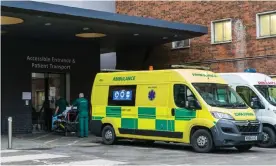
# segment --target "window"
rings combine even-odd
[[[248,87],[244,86],[237,86],[236,89],[237,92],[246,103],[247,105],[251,106],[251,102],[255,99],[256,99],[260,102],[258,102],[258,106],[259,108],[263,108],[263,105],[261,103],[259,98],[253,90]]]
[[[211,33],[212,43],[215,44],[220,43],[231,42],[232,40],[232,28],[231,19],[227,19],[223,20],[213,21],[211,25]]]
[[[196,100],[195,96],[194,95],[190,89],[186,86],[181,84],[175,84],[174,87],[174,100],[177,107],[184,108],[186,107],[187,109],[187,101]]]
[[[216,107],[229,108],[233,109],[234,108],[238,108],[242,109],[247,107],[245,103],[239,95],[230,87],[226,84],[206,83],[193,83],[193,85],[197,91],[208,105]]]
[[[257,20],[257,37],[263,38],[264,37],[269,37],[276,36],[276,11],[272,11],[274,12],[269,12],[257,14],[256,18]]]
[[[275,106],[276,106],[276,85],[255,85],[256,88],[269,103]]]
[[[187,40],[176,41],[172,42],[172,49],[175,49],[186,48],[190,47],[190,39],[185,39]]]
[[[136,90],[136,85],[127,85],[123,86],[110,86],[109,88],[108,105],[111,106],[135,106]]]

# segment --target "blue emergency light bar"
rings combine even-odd
[[[245,68],[244,72],[255,73],[256,73],[256,69],[250,68],[246,69]]]

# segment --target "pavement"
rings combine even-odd
[[[17,150],[21,149],[39,149],[44,148],[42,149],[48,148],[65,147],[67,146],[92,145],[98,142],[98,143],[102,140],[99,138],[97,138],[92,135],[88,136],[90,137],[80,138],[78,137],[73,134],[68,136],[64,136],[61,134],[52,132],[50,133],[43,133],[29,134],[25,134],[17,135],[12,138],[12,148]],[[1,149],[8,149],[8,136],[6,135],[1,135]]]
[[[53,133],[44,133],[40,134],[30,134],[17,136],[13,138],[13,149],[7,149],[7,136],[1,136],[1,165],[165,165],[246,165],[276,165],[276,147],[267,149],[255,147],[248,152],[239,153],[235,148],[221,149],[211,153],[195,153],[190,146],[186,146],[181,144],[177,144],[157,142],[152,145],[148,145],[143,142],[127,141],[121,141],[114,145],[105,145],[101,144],[101,138],[97,138],[90,134],[88,138],[79,138],[73,135],[71,136],[64,136]]]

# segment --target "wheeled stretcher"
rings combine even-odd
[[[78,125],[78,112],[76,108],[77,107],[67,107],[67,109],[62,113],[58,115],[52,117],[52,129],[55,133],[56,132],[62,133],[63,132],[66,137],[68,133],[77,133]]]

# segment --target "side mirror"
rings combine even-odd
[[[250,107],[254,109],[264,109],[264,107],[260,101],[259,98],[252,98],[251,100]]]
[[[250,107],[254,109],[256,109],[257,105],[258,105],[257,101],[253,101],[253,99],[250,104]]]
[[[200,109],[201,108],[198,102],[194,99],[189,99],[191,100],[186,101],[186,108],[194,110],[196,109]]]

